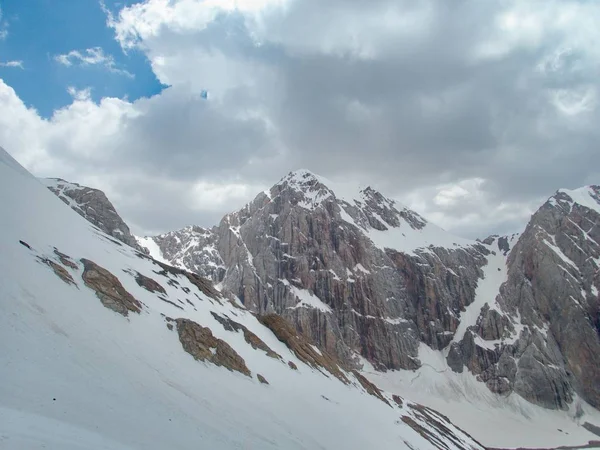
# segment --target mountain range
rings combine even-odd
[[[516,393],[531,403],[553,409],[569,409],[576,395],[595,407],[600,407],[600,186],[589,186],[576,190],[559,190],[541,206],[521,233],[471,241],[449,234],[417,214],[369,187],[352,192],[306,170],[293,172],[238,211],[224,216],[219,225],[209,229],[191,227],[157,236],[137,240],[158,258],[206,277],[258,314],[277,313],[290,321],[319,346],[335,355],[349,367],[360,368],[364,359],[379,371],[421,368],[420,344],[445,355],[448,368],[455,372],[470,371],[493,392],[502,395]]]
[[[303,169],[290,173],[243,208],[225,216],[218,225],[209,229],[193,226],[156,236],[135,237],[103,192],[60,179],[37,180],[0,149],[0,181],[3,185],[0,252],[1,338],[7,344],[0,357],[4,372],[0,377],[0,442],[11,448],[194,448],[200,443],[211,448],[339,448],[480,449],[494,447],[581,445],[599,439],[600,413],[600,187],[590,186],[575,190],[559,190],[541,206],[521,233],[473,241],[454,236],[370,187],[349,189]]]

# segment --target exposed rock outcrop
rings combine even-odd
[[[265,352],[270,357],[276,359],[281,359],[281,356],[275,352],[255,334],[243,325],[236,322],[225,316],[222,316],[214,312],[211,312],[212,316],[227,330],[237,332],[241,331],[243,334],[246,342],[250,344],[255,349],[259,349]]]
[[[141,303],[125,290],[118,278],[107,270],[101,267],[92,261],[82,258],[81,261],[84,267],[82,278],[87,287],[95,291],[97,296],[104,306],[126,317],[127,317],[129,312],[139,313],[142,307]]]
[[[48,188],[52,192],[79,214],[107,234],[132,247],[140,251],[144,251],[139,245],[128,227],[118,214],[115,208],[102,191],[74,183],[69,182],[59,178],[46,178],[41,180]]]
[[[44,257],[37,257],[40,261],[52,269],[55,274],[63,281],[68,284],[72,285],[77,286],[77,285],[70,273],[61,265],[55,262],[48,258]]]
[[[209,280],[189,271],[174,267],[155,260],[153,260],[156,265],[160,266],[162,270],[156,273],[163,276],[174,275],[180,275],[185,277],[205,295],[216,300],[222,298],[221,293],[215,289],[213,285]]]
[[[268,385],[269,383],[263,375],[259,374],[257,374],[257,378],[260,383],[262,384],[266,384]]]
[[[196,360],[207,361],[216,365],[224,367],[231,371],[236,371],[251,377],[251,373],[242,357],[226,342],[218,338],[214,337],[210,329],[202,326],[191,320],[180,318],[175,320],[180,341],[185,351],[192,355]]]
[[[258,317],[261,323],[271,329],[278,339],[287,345],[301,361],[321,371],[325,370],[346,384],[350,383],[348,379],[340,369],[339,364],[332,356],[318,349],[304,336],[296,331],[294,327],[281,316],[274,314],[271,314]]]
[[[377,398],[388,405],[391,406],[389,402],[383,395],[379,388],[375,384],[371,382],[358,372],[355,369],[352,373],[357,379],[363,388],[371,395]],[[401,407],[401,401],[400,404]]]
[[[59,251],[58,249],[54,248],[54,254],[58,257],[60,261],[63,265],[72,269],[77,270],[78,268],[77,264],[67,255]]]
[[[464,450],[471,450],[475,448],[483,448],[482,445],[470,436],[463,432],[461,436],[457,436],[453,429],[454,427],[448,418],[434,410],[426,407],[422,405],[409,403],[410,415],[402,415],[401,420],[412,428],[418,433],[432,444],[432,448],[443,450],[449,450],[453,449]]]
[[[155,293],[157,292],[161,294],[166,294],[165,289],[156,281],[136,271],[135,278],[137,284],[150,292]]]

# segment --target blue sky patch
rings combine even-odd
[[[98,0],[29,0],[25,2],[16,0],[0,0],[0,7],[2,11],[0,30],[6,30],[6,36],[0,40],[0,63],[22,61],[22,68],[17,66],[0,66],[0,77],[13,88],[28,107],[34,107],[42,117],[50,117],[53,111],[71,103],[72,99],[66,88],[71,86],[77,89],[91,88],[92,99],[97,102],[103,97],[125,97],[131,101],[159,93],[165,87],[156,78],[145,55],[133,49],[124,54],[114,36],[114,31],[105,25],[107,17]],[[104,3],[109,10],[116,11],[134,2],[108,0]],[[60,55],[69,55],[62,58],[62,63],[56,58]]]

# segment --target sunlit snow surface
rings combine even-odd
[[[162,252],[160,248],[152,238],[148,236],[144,237],[135,236],[137,243],[142,247],[147,249],[150,256],[156,260],[165,263],[169,264],[164,258]]]
[[[178,277],[181,288],[167,284],[155,262],[138,257],[133,249],[112,241],[68,207],[0,150],[0,290],[0,449],[28,449],[93,450],[104,449],[394,449],[431,449],[431,444],[399,419],[410,410],[391,407],[365,392],[357,383],[346,385],[303,364],[251,314],[226,303],[219,304],[198,292],[185,277]],[[69,270],[79,287],[68,286],[45,265],[37,261],[36,255],[52,256],[54,247],[74,259],[88,258],[117,276],[127,291],[143,303],[142,312],[126,318],[104,307],[81,280],[81,267]],[[176,332],[168,329],[162,314],[172,317],[186,317],[210,328],[216,337],[226,340],[246,361],[253,378],[197,361],[183,351]],[[245,325],[284,358],[277,361],[247,344],[241,333],[227,331],[210,315],[212,310]],[[182,305],[180,309],[141,288],[125,270],[135,270],[161,283],[170,302]],[[255,377],[260,372],[271,384],[261,385]],[[299,370],[291,370],[286,363],[293,360]],[[200,296],[185,295],[183,286]],[[19,239],[32,246],[32,251],[19,243]]]

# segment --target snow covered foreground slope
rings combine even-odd
[[[187,448],[384,449],[479,449],[483,448],[433,411],[403,401],[401,406],[390,395],[382,394],[350,372],[340,374],[349,381],[343,384],[330,369],[309,366],[250,313],[225,301],[195,278],[168,269],[102,233],[72,211],[0,149],[0,193],[0,343],[0,448],[5,449],[146,449]],[[240,367],[239,355],[248,374],[196,360],[183,350],[180,329],[191,320],[211,330],[215,343],[208,344],[208,356],[233,367]],[[253,332],[256,350],[241,331],[220,324],[227,318]],[[119,296],[126,298],[128,310],[120,310],[113,300]],[[112,288],[104,291],[98,283],[112,281]],[[117,283],[100,268],[119,278]],[[264,346],[281,357],[269,356]],[[270,384],[259,383],[258,373]],[[188,338],[201,335],[194,329]],[[101,293],[100,298],[88,284]]]

